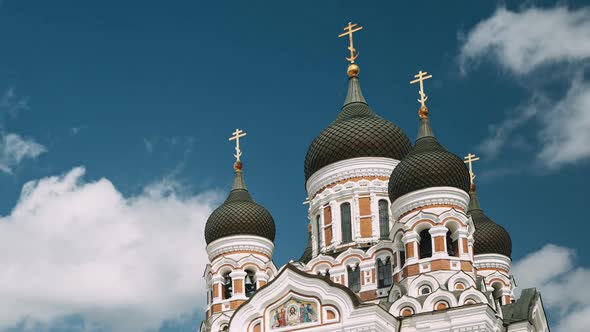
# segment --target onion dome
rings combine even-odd
[[[509,233],[500,225],[491,220],[483,211],[480,206],[475,189],[474,185],[469,193],[470,197],[470,201],[467,214],[471,216],[475,227],[474,238],[474,255],[485,254],[499,254],[511,258],[512,248],[512,242]]]
[[[407,154],[411,147],[411,143],[406,135],[398,126],[374,113],[367,103],[362,93],[358,76],[358,67],[355,63],[348,67],[349,82],[347,95],[338,117],[314,139],[307,152],[304,167],[306,181],[317,171],[330,164],[344,160],[359,157],[385,157],[400,160]]]
[[[414,146],[407,156],[395,167],[389,180],[389,197],[392,202],[404,195],[417,190],[434,187],[453,187],[468,192],[470,184],[470,177],[466,166],[462,159],[445,149],[438,141],[435,137],[429,123],[426,110],[421,110],[421,116],[418,137]]]
[[[224,203],[215,210],[209,217],[206,223],[205,230],[205,238],[207,244],[224,237],[238,235],[250,235],[259,236],[274,242],[275,234],[275,224],[271,215],[265,208],[254,202],[244,183],[241,161],[237,161],[234,165],[235,173],[233,186],[231,191]]]

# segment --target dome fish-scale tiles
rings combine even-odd
[[[398,165],[393,171],[389,181],[389,196],[392,202],[404,195],[417,190],[434,187],[454,187],[462,190],[468,192],[470,184],[468,169],[464,163],[460,158],[444,149],[433,136],[427,136],[417,140],[415,147],[410,152]]]
[[[273,241],[275,237],[275,227],[273,218],[267,210],[252,201],[238,201],[225,204],[216,209],[208,219],[205,230],[205,236],[207,244],[224,237],[235,235],[254,235],[263,237]]]
[[[221,238],[236,235],[252,235],[259,236],[274,242],[275,234],[275,224],[271,215],[265,208],[254,202],[250,194],[245,188],[241,171],[237,171],[235,175],[234,188],[230,193],[226,201],[211,214],[208,219],[205,228],[205,238],[207,244]]]
[[[400,160],[410,151],[411,143],[403,131],[393,123],[380,117],[371,110],[363,96],[357,72],[350,77],[345,101],[341,111],[334,121],[315,138],[308,149],[304,165],[304,170],[306,181],[316,172],[327,165],[343,160],[360,157],[385,157]]]
[[[503,227],[492,220],[481,210],[476,192],[470,192],[471,199],[470,202],[470,206],[467,213],[471,216],[475,226],[474,239],[474,255],[483,254],[501,254],[511,259],[512,247],[512,243],[510,235]]]
[[[305,162],[305,174],[306,180],[318,170],[330,164],[343,160],[359,157],[385,157],[400,160],[407,154],[411,147],[410,141],[400,128],[389,121],[377,116],[365,103],[353,103],[345,106],[335,121],[333,122],[316,137],[308,150]]]

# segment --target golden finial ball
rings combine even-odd
[[[420,118],[428,118],[428,110],[426,106],[421,106],[418,112]]]
[[[353,63],[348,66],[347,73],[349,77],[354,77],[358,76],[359,72],[359,66]]]
[[[239,171],[241,171],[243,167],[243,165],[241,161],[236,161],[234,164],[234,170]]]

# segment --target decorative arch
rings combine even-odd
[[[387,310],[380,306],[362,306],[358,297],[346,287],[332,282],[323,277],[306,273],[291,264],[287,264],[280,272],[275,279],[257,291],[255,295],[237,309],[230,320],[229,332],[242,332],[249,323],[262,316],[262,322],[263,331],[272,331],[273,317],[273,310],[279,309],[286,304],[285,311],[295,311],[295,302],[288,303],[292,299],[309,301],[317,304],[317,311],[318,315],[317,323],[322,325],[335,324],[335,330],[350,322],[358,323],[361,318],[361,323],[382,330],[389,326],[397,330],[399,323],[394,317],[385,314]],[[316,322],[303,322],[309,326],[315,326]],[[277,294],[284,294],[281,298],[277,300]],[[322,322],[324,312],[327,320]],[[303,303],[305,309],[308,303]],[[311,283],[315,287],[308,287]],[[280,327],[277,331],[284,331]]]
[[[404,295],[406,294],[406,291],[401,284],[400,284],[395,283],[390,289],[389,295],[388,296],[388,300],[390,303],[394,303]]]
[[[408,288],[408,295],[412,297],[416,297],[420,296],[419,291],[422,286],[429,286],[432,292],[434,292],[440,288],[438,281],[434,277],[427,275],[422,274],[411,282]]]
[[[488,300],[486,296],[480,291],[479,291],[473,287],[470,287],[461,293],[461,294],[458,301],[459,305],[461,305],[470,304],[465,302],[469,301],[467,300],[472,300],[476,303],[488,303]]]
[[[475,287],[475,280],[469,275],[463,271],[459,271],[450,277],[447,281],[446,285],[448,290],[450,291],[461,290],[456,288],[457,283],[463,283],[465,287],[463,289],[467,289],[471,287]]]
[[[456,307],[458,304],[456,299],[454,295],[450,292],[439,288],[428,296],[425,300],[422,308],[426,311],[435,311],[436,309],[435,305],[441,301],[444,301],[448,303],[449,307]]]
[[[393,303],[389,310],[389,313],[396,317],[400,317],[402,315],[401,310],[407,307],[413,308],[414,314],[421,313],[423,307],[417,299],[405,295]]]

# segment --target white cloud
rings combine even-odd
[[[25,138],[17,134],[11,133],[0,133],[0,172],[12,173],[13,167],[17,166],[25,159],[34,159],[48,150],[45,147],[34,140],[30,138]]]
[[[14,168],[20,164],[24,159],[33,159],[37,157],[48,150],[45,147],[34,140],[30,138],[26,138],[14,133],[7,132],[4,128],[4,123],[5,117],[16,117],[20,112],[29,108],[27,100],[16,95],[13,87],[9,87],[0,98],[0,173],[12,174]]]
[[[528,255],[514,264],[512,271],[520,288],[537,287],[542,293],[543,302],[548,310],[555,310],[558,321],[553,323],[556,332],[585,332],[590,324],[590,289],[586,286],[590,278],[590,269],[584,267],[576,266],[574,250],[556,245],[548,244],[539,250]]]
[[[78,167],[62,176],[44,178],[24,185],[20,199],[10,215],[0,218],[0,322],[0,328],[11,326],[24,319],[31,322],[50,322],[66,315],[79,314],[92,326],[106,326],[115,331],[142,331],[159,326],[162,321],[202,308],[205,303],[205,292],[202,272],[207,261],[203,231],[205,222],[217,197],[212,192],[194,196],[182,194],[178,184],[168,180],[147,187],[143,194],[125,198],[108,179],[91,182],[83,181],[84,168]]]
[[[480,150],[491,159],[512,143],[518,131],[528,124],[533,123],[538,133],[529,139],[537,145],[536,158],[544,168],[552,169],[590,159],[590,146],[584,143],[590,141],[590,83],[582,78],[590,58],[590,7],[571,10],[562,6],[547,9],[529,8],[516,13],[501,7],[489,18],[482,21],[469,31],[463,43],[459,57],[460,63],[464,71],[471,64],[479,62],[483,59],[493,59],[502,67],[517,78],[531,82],[553,82],[566,83],[567,90],[559,99],[549,98],[556,91],[544,91],[543,84],[532,84],[532,97],[509,113],[503,121],[491,127],[489,136],[480,145]],[[551,65],[555,68],[551,77],[544,69]],[[578,73],[571,74],[573,67]]]
[[[548,103],[545,97],[537,94],[526,103],[518,107],[512,112],[499,124],[490,126],[490,136],[485,139],[478,147],[486,156],[488,158],[495,158],[506,145],[510,145],[515,130],[522,126],[537,115],[540,107],[539,106]]]
[[[543,114],[542,120],[542,128],[540,134],[540,138],[542,145],[542,149],[538,156],[541,162],[550,168],[556,168],[565,164],[590,159],[590,116],[590,82],[579,79],[575,79],[572,83],[564,98],[555,104],[548,111]]]
[[[474,29],[470,31],[461,49],[460,60],[464,66],[483,57],[491,57],[499,62],[503,67],[517,74],[527,73],[544,65],[574,62],[590,58],[590,9],[586,8],[571,10],[565,7],[556,7],[547,9],[529,8],[520,12],[512,12],[504,8],[500,8],[489,18],[479,23]]]

